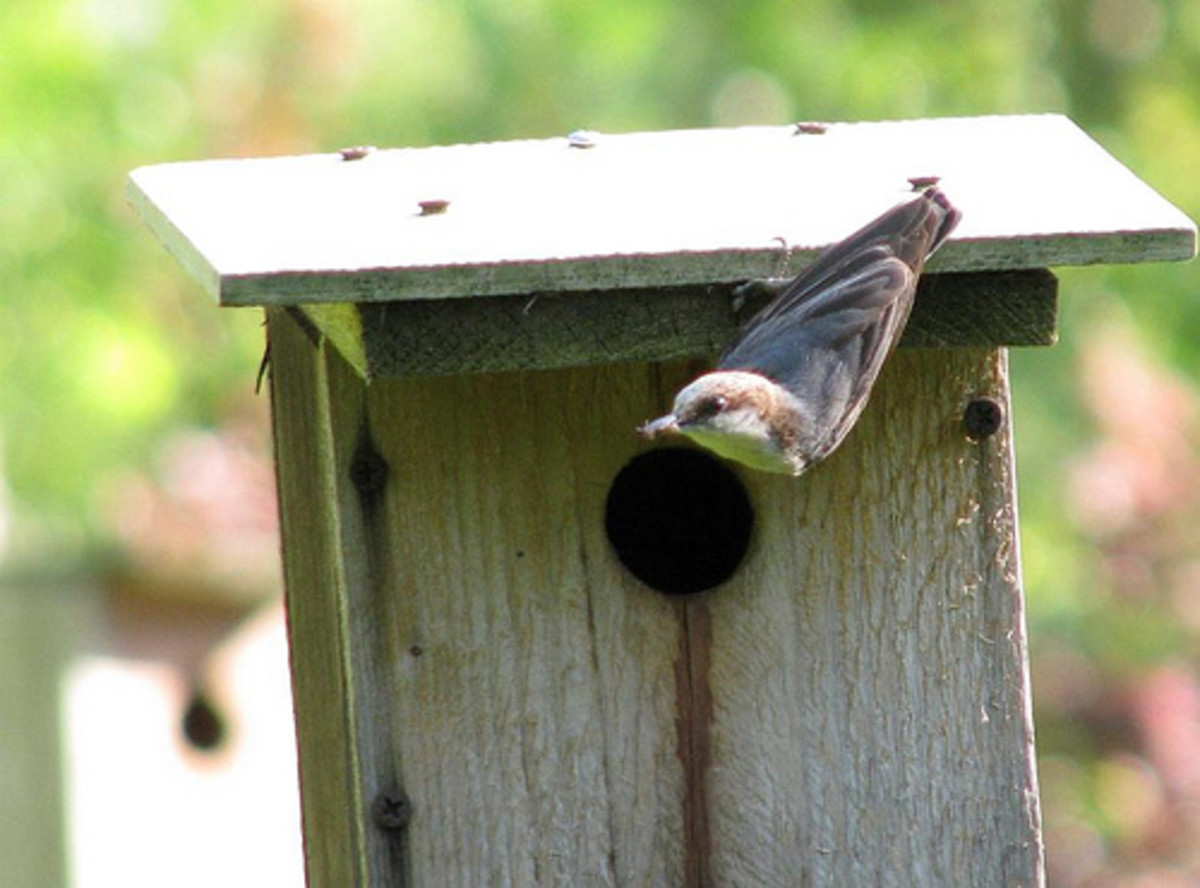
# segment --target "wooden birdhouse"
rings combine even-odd
[[[264,306],[269,323],[270,369],[309,881],[312,886],[1039,885],[1043,878],[1009,403],[1007,348],[1054,342],[1056,282],[1048,266],[1190,259],[1194,225],[1061,116],[1030,116],[568,136],[536,141],[163,165],[134,172],[130,199],[168,248],[223,306]],[[747,279],[796,274],[814,255],[935,178],[964,220],[926,270],[909,327],[859,424],[835,455],[798,479],[752,472],[688,446],[649,444],[634,433],[719,352],[752,310],[734,292]]]

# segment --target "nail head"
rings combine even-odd
[[[586,149],[593,148],[597,143],[598,135],[595,131],[587,130],[577,130],[570,133],[567,137],[569,147],[573,148]]]
[[[448,207],[451,201],[444,199],[428,199],[417,202],[420,209],[420,215],[425,216],[436,215],[444,213]]]
[[[388,466],[385,460],[372,450],[367,450],[355,457],[350,468],[351,481],[357,490],[364,495],[378,492],[385,486],[388,475]]]
[[[377,150],[374,146],[364,145],[341,148],[339,153],[343,161],[352,161],[361,160]]]

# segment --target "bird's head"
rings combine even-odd
[[[723,457],[734,460],[761,471],[798,475],[805,469],[805,462],[788,444],[796,438],[795,424],[800,421],[793,397],[779,385],[756,373],[741,371],[717,371],[701,376],[678,393],[671,413],[646,423],[638,430],[643,436],[651,439],[670,434],[681,434]]]

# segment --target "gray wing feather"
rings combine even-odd
[[[896,346],[911,311],[917,279],[927,256],[938,247],[958,221],[958,214],[940,192],[933,191],[894,209],[823,253],[774,300],[752,319],[719,361],[718,370],[753,370],[781,384],[797,398],[807,422],[805,449],[813,462],[825,456],[841,442],[859,416],[884,362]]]

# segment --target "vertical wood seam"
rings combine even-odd
[[[618,854],[617,843],[618,831],[615,821],[617,813],[615,802],[614,771],[613,755],[609,745],[606,741],[601,749],[604,786],[607,797],[605,822],[607,834],[609,872],[614,881],[618,875]],[[607,723],[612,723],[602,686],[603,674],[599,648],[594,596],[595,592],[590,581],[585,581],[586,618],[590,652],[591,668],[596,679],[594,686],[597,692],[597,707],[603,720]],[[585,540],[581,535],[578,547],[583,576],[589,577],[589,557]],[[576,519],[581,527],[588,526],[581,521],[577,500]],[[579,490],[577,481],[572,488]]]
[[[386,656],[387,642],[380,635],[381,628],[392,623],[381,611],[390,605],[387,578],[395,574],[391,553],[387,501],[391,486],[396,483],[396,475],[377,448],[371,428],[370,410],[364,396],[358,433],[350,462],[340,474],[340,483],[350,483],[353,499],[359,510],[365,556],[364,572],[361,580],[368,610],[367,626],[369,637],[363,637],[361,621],[355,636],[371,652],[370,661],[379,668],[389,660]],[[406,797],[390,726],[390,712],[381,712],[373,708],[359,727],[359,732],[369,731],[376,735],[371,742],[378,760],[374,762],[373,785],[364,786],[363,810],[371,810],[376,798],[384,793],[397,792]],[[376,838],[386,844],[390,859],[389,871],[397,888],[403,888],[412,882],[407,845],[407,827],[386,830],[374,824],[379,833]],[[355,480],[364,462],[377,463],[366,470],[380,476],[366,481]],[[371,676],[371,685],[379,686],[378,676]],[[360,764],[360,780],[368,780]],[[381,720],[382,726],[370,722],[371,718]]]
[[[677,750],[683,769],[685,785],[682,796],[685,867],[685,884],[690,888],[706,888],[712,883],[708,865],[711,857],[711,836],[709,814],[708,774],[711,763],[711,731],[714,714],[712,692],[709,683],[709,668],[713,626],[704,600],[685,598],[679,602],[680,650],[676,663],[677,721]]]
[[[343,466],[338,458],[335,425],[330,401],[329,344],[326,337],[318,336],[314,342],[316,353],[316,406],[319,420],[317,432],[321,439],[318,446],[322,456],[322,479],[330,508],[328,517],[332,538],[338,542],[338,550],[333,559],[336,603],[338,656],[341,666],[338,680],[343,702],[340,715],[348,743],[348,758],[343,763],[346,783],[350,788],[355,811],[353,841],[356,850],[354,864],[357,884],[369,884],[369,807],[363,782],[360,742],[361,732],[356,718],[355,689],[349,609],[349,579],[345,557],[345,522],[339,506],[340,471]],[[312,338],[309,325],[297,323],[305,334]],[[288,310],[294,319],[300,313]]]
[[[355,482],[356,462],[366,453],[382,461],[371,436],[367,383],[350,368],[328,338],[322,337],[319,347],[320,386],[319,397],[327,438],[323,443],[330,467],[326,475],[335,537],[339,542],[339,556],[336,560],[340,649],[344,700],[343,718],[350,741],[350,782],[354,788],[355,818],[361,825],[356,834],[359,885],[411,885],[404,833],[381,829],[372,816],[373,801],[384,791],[403,789],[396,766],[389,711],[380,709],[376,696],[384,684],[376,673],[387,661],[378,631],[383,623],[377,610],[388,605],[382,572],[387,570],[389,532],[387,522],[388,470],[385,462],[376,468],[384,473],[380,490],[365,491]],[[339,442],[335,435],[353,427],[354,440]],[[354,403],[347,403],[346,384],[338,382],[340,377],[353,387]]]

